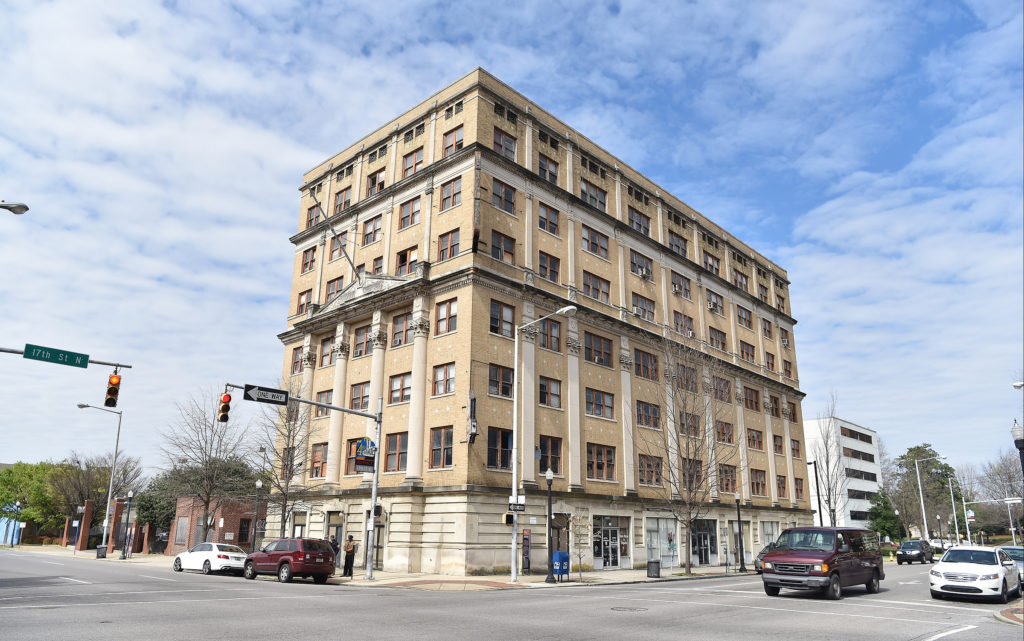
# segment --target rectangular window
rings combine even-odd
[[[777,475],[776,481],[777,497],[780,499],[787,497],[787,477],[782,475]]]
[[[313,270],[315,268],[316,256],[316,247],[314,247],[303,251],[301,273],[306,273]]]
[[[724,315],[724,300],[721,295],[709,289],[706,290],[708,305],[709,309],[720,315]]]
[[[511,469],[512,431],[507,429],[492,427],[488,427],[487,467],[491,469],[500,469],[507,470]]]
[[[489,331],[495,334],[499,334],[506,337],[512,338],[514,329],[514,307],[497,300],[492,299],[490,305],[490,320]]]
[[[387,435],[385,441],[385,472],[403,471],[407,469],[408,445],[408,432],[402,432]]]
[[[539,438],[540,455],[538,471],[543,474],[549,469],[556,475],[561,473],[561,447],[562,439],[556,437],[541,435]]]
[[[515,189],[495,179],[492,181],[492,203],[496,208],[501,209],[509,213],[514,213],[515,193]]]
[[[611,419],[614,419],[614,395],[609,393],[589,388],[586,388],[585,393],[586,402],[585,406],[587,415]]]
[[[497,260],[511,264],[515,264],[515,239],[505,235],[497,231],[492,231],[491,240],[491,257]]]
[[[416,224],[420,223],[420,198],[415,198],[400,205],[400,212],[399,229],[403,229]]]
[[[392,320],[392,347],[396,347],[410,343],[412,339],[412,313],[395,315]]]
[[[352,350],[352,356],[357,357],[367,355],[371,353],[373,349],[370,328],[370,326],[364,326],[356,329],[354,335],[354,344]]]
[[[773,448],[774,454],[780,455],[784,455],[784,448],[783,437],[780,435],[773,435]]]
[[[751,330],[753,325],[752,320],[752,312],[744,307],[737,305],[736,308],[738,324]]]
[[[780,326],[779,329],[779,334],[783,347],[788,347],[790,338],[788,330]]]
[[[332,404],[333,390],[318,391],[315,400],[319,403]],[[316,418],[327,417],[329,411],[326,407],[315,406],[314,417]]]
[[[726,351],[726,334],[722,331],[712,327],[709,330],[709,341],[711,346],[723,351]]]
[[[758,284],[758,288],[759,292],[759,297],[763,302],[768,303],[768,290],[766,286]]]
[[[507,398],[512,398],[513,378],[513,369],[495,364],[490,364],[489,367],[488,390],[489,394],[495,395]]]
[[[744,408],[754,411],[760,411],[760,395],[759,390],[747,387],[744,387]]]
[[[703,464],[701,460],[695,459],[681,458],[681,479],[684,484],[683,489],[692,492],[700,490],[703,482]]]
[[[494,129],[493,149],[507,158],[511,160],[515,161],[515,147],[516,139],[512,136],[497,128]]]
[[[680,412],[680,419],[679,423],[680,427],[680,433],[686,436],[697,438],[701,437],[700,418],[698,415],[686,412]]]
[[[405,373],[396,375],[390,377],[390,388],[389,403],[395,403],[409,401],[411,397],[411,373]]]
[[[343,232],[340,235],[332,237],[330,244],[330,260],[332,261],[342,257],[342,255],[346,250],[344,249],[347,243],[347,232]]]
[[[438,239],[438,262],[453,258],[459,253],[459,246],[460,230],[457,229],[441,235]]]
[[[538,340],[540,347],[554,351],[560,352],[560,322],[549,319],[544,319],[539,324]]]
[[[750,344],[740,340],[740,355],[741,359],[751,362],[754,362],[754,346]]]
[[[745,292],[748,291],[748,276],[745,274],[737,270],[733,270],[733,281],[734,285]]]
[[[544,180],[546,180],[553,184],[557,184],[558,170],[558,163],[541,154],[539,155],[538,172],[540,177]]]
[[[601,480],[615,480],[615,448],[613,447],[591,443],[587,443],[587,478]]]
[[[657,356],[638,349],[634,349],[634,374],[653,381],[658,381],[658,363]]]
[[[610,300],[610,281],[606,280],[588,272],[583,271],[583,295],[608,303]]]
[[[380,192],[384,188],[385,174],[385,169],[381,169],[369,175],[367,179],[367,197],[368,197]]]
[[[764,450],[763,437],[763,432],[760,430],[752,429],[748,428],[747,433],[747,444],[748,448],[759,450]]]
[[[441,204],[440,211],[444,211],[461,203],[461,176],[451,181],[444,183],[441,188]]]
[[[189,527],[189,518],[186,516],[182,516],[177,518],[175,529],[175,544],[187,544],[187,540]]]
[[[653,260],[633,250],[630,250],[630,271],[644,279],[651,279],[653,274]]]
[[[798,500],[804,500],[804,494],[803,479],[796,478],[794,479],[795,487],[795,498]]]
[[[636,210],[631,207],[628,207],[628,220],[629,226],[646,236],[650,236],[650,217],[647,216]]]
[[[320,347],[320,367],[331,366],[334,362],[333,338],[329,337],[321,340]]]
[[[637,425],[660,430],[660,408],[658,405],[636,400],[636,407]]]
[[[306,290],[298,295],[297,301],[296,314],[302,314],[308,311],[311,299],[312,290]]]
[[[343,277],[339,277],[334,279],[329,280],[326,285],[326,296],[325,300],[329,301],[343,289],[344,281]]]
[[[730,444],[734,444],[734,429],[731,423],[725,421],[715,420],[716,440],[722,443]]]
[[[787,378],[792,378],[792,363],[787,360],[783,360],[783,373]]]
[[[661,471],[662,461],[661,457],[650,456],[641,453],[638,457],[638,465],[639,483],[643,485],[651,485],[660,486],[662,483],[662,475]]]
[[[555,283],[559,283],[559,276],[560,260],[544,252],[539,252],[538,272],[541,277]]]
[[[773,395],[770,398],[770,412],[772,416],[779,418],[781,417],[781,406],[779,398]]]
[[[693,324],[693,318],[677,311],[673,311],[673,324],[675,331],[685,334],[688,336],[692,337],[694,325]]]
[[[435,335],[440,335],[453,332],[457,329],[457,299],[450,299],[437,304],[435,310]]]
[[[318,206],[315,205],[307,209],[306,228],[312,227],[316,223]]]
[[[453,430],[452,426],[431,428],[430,468],[433,469],[452,467]]]
[[[687,243],[685,238],[669,230],[668,234],[670,251],[678,255],[685,257],[687,254]]]
[[[304,348],[300,347],[293,348],[291,367],[291,374],[298,374],[302,372],[303,368],[302,352]]]
[[[671,274],[671,278],[672,290],[674,294],[683,296],[688,299],[691,297],[691,292],[690,279],[683,276],[673,271]]]
[[[772,324],[770,320],[766,319],[761,319],[762,331],[764,336],[768,338],[772,338]]]
[[[791,454],[793,458],[800,458],[801,449],[800,448],[800,441],[795,439],[791,439]]]
[[[396,259],[396,276],[408,275],[412,275],[416,268],[417,258],[417,247],[414,246],[405,250],[398,252]]]
[[[352,191],[351,186],[342,189],[335,194],[335,214],[338,214],[348,208],[351,204],[351,199]]]
[[[355,469],[356,451],[361,440],[362,439],[349,439],[347,443],[347,451],[345,475],[352,475],[357,473]]]
[[[541,376],[539,378],[539,404],[544,406],[556,408],[561,408],[561,385],[560,381]]]
[[[706,270],[716,275],[719,275],[720,267],[720,259],[706,251],[704,253],[704,266]]]
[[[446,157],[463,148],[463,128],[460,124],[460,126],[444,134],[443,141],[443,150],[442,157]]]
[[[787,404],[789,411],[789,420],[795,422],[798,420],[795,402],[788,402]]]
[[[736,468],[735,466],[719,464],[718,468],[719,482],[719,492],[736,493],[737,489]]]
[[[453,393],[455,389],[455,362],[436,366],[433,369],[433,395],[437,396],[445,394]]]
[[[543,203],[539,203],[539,228],[555,235],[559,233],[559,211]]]
[[[581,179],[580,184],[580,196],[583,201],[598,209],[603,212],[607,212],[606,205],[606,191],[589,182]]]
[[[585,360],[600,365],[611,366],[611,341],[606,338],[586,332],[585,331],[584,342],[584,346]]]
[[[781,296],[777,296],[777,301],[776,305],[778,309],[784,313],[786,312],[785,305],[785,298]]]
[[[313,445],[311,451],[310,478],[322,478],[326,476],[326,464],[328,448],[328,443],[318,443]]]
[[[654,301],[636,293],[632,293],[632,301],[633,313],[647,321],[654,322],[655,318],[655,305]]]
[[[773,372],[776,370],[775,363],[775,355],[770,352],[765,352],[765,364],[768,369]]]
[[[372,266],[372,274],[378,275],[383,273],[383,257],[378,257],[373,259]]]
[[[609,237],[584,225],[582,228],[582,246],[584,250],[606,259],[608,258],[608,243]]]
[[[766,474],[765,470],[751,469],[751,494],[755,496],[767,496]]]
[[[679,366],[679,379],[681,388],[690,393],[696,393],[698,388],[697,383],[697,371],[695,367],[685,366]]]
[[[423,149],[422,147],[408,154],[403,157],[403,178],[413,175],[417,171],[421,169],[423,165]]]
[[[364,222],[363,227],[363,236],[362,245],[365,246],[378,242],[381,238],[382,224],[382,216],[377,216]]]

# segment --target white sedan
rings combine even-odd
[[[191,549],[176,556],[173,563],[173,570],[177,572],[184,570],[201,570],[205,575],[214,572],[228,571],[241,574],[243,570],[246,552],[236,545],[206,542],[198,544]]]
[[[1011,594],[1020,596],[1021,586],[1016,564],[1004,551],[992,547],[976,546],[958,546],[947,551],[929,573],[931,595],[938,600],[947,596],[980,597],[994,597],[1002,603],[1007,603]]]

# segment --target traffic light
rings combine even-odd
[[[119,393],[119,387],[121,383],[121,375],[114,373],[109,376],[108,383],[104,405],[107,407],[116,407]]]
[[[221,395],[217,418],[218,422],[227,422],[229,418],[231,395],[225,392]]]

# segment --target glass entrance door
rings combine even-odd
[[[593,543],[594,565],[595,569],[608,568],[629,567],[628,555],[629,555],[628,537],[629,517],[594,517],[593,524]]]
[[[699,565],[706,565],[710,564],[710,556],[711,552],[710,537],[706,532],[695,532],[693,536],[693,553]]]

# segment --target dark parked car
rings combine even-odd
[[[766,555],[775,548],[775,542],[770,542],[763,548],[755,558],[754,563],[755,571],[760,575],[763,571],[763,560]]]
[[[853,528],[815,527],[785,529],[776,542],[775,548],[764,556],[762,578],[765,594],[776,597],[782,588],[802,590],[817,590],[832,600],[841,598],[843,587],[864,585],[868,593],[878,593],[880,581],[885,578],[882,558],[876,534],[868,530]]]
[[[918,562],[923,563],[934,563],[934,550],[927,540],[909,540],[903,542],[897,551],[896,558],[898,564]]]
[[[247,555],[244,565],[244,576],[248,579],[255,579],[258,574],[276,574],[279,581],[287,583],[294,577],[312,577],[315,583],[325,583],[335,570],[335,555],[329,543],[320,539],[296,538],[288,538],[271,542],[259,550]]]

